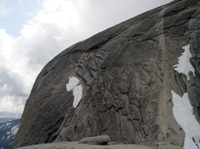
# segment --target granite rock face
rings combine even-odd
[[[140,144],[152,146],[159,142],[164,142],[181,149],[184,143],[185,133],[174,117],[173,113],[172,90],[181,97],[184,93],[188,93],[191,105],[193,106],[196,119],[200,122],[200,32],[200,4],[199,0],[175,0],[169,4],[159,7],[122,23],[106,30],[84,41],[78,43],[66,49],[47,64],[39,75],[34,85],[30,96],[26,104],[20,127],[12,147],[19,147],[34,144],[62,141],[78,141],[83,138],[100,135],[109,135],[112,141],[120,143],[136,144]],[[192,55],[190,61],[195,70],[195,73],[189,72],[189,80],[185,74],[175,71],[173,67],[178,63],[178,59],[182,54],[186,45],[189,45],[189,49]],[[73,77],[80,81],[71,89],[67,91],[66,86]],[[79,95],[75,93],[75,87],[79,84]],[[82,100],[75,99],[75,95],[79,96]],[[73,105],[76,100],[77,106]]]

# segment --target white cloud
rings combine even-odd
[[[9,112],[21,112],[25,101],[29,94],[36,77],[45,64],[64,49],[75,43],[85,39],[100,31],[126,20],[140,13],[165,3],[170,2],[170,0],[151,0],[153,1],[146,0],[142,0],[139,2],[136,0],[104,0],[100,1],[86,0],[82,1],[78,0],[44,0],[42,1],[36,1],[42,5],[41,9],[29,20],[24,24],[19,37],[14,37],[6,33],[4,29],[0,29],[0,57],[1,61],[0,68],[0,86],[2,89],[0,93],[0,112],[8,111]],[[0,11],[0,16],[6,12],[6,6],[0,2],[0,7],[5,8]],[[20,1],[23,3],[23,0]]]
[[[18,98],[17,101],[15,96],[9,96],[5,95],[7,96],[3,96],[2,100],[0,100],[0,107],[1,111],[9,112],[11,111],[15,113],[22,113],[24,107],[23,103],[24,105],[23,100],[25,99],[21,98]]]

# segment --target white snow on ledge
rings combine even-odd
[[[69,77],[69,82],[66,86],[68,92],[69,91],[76,87],[77,85],[80,81],[75,77]]]
[[[178,64],[177,64],[173,66],[176,71],[180,73],[182,73],[186,75],[188,80],[190,79],[188,74],[190,70],[191,71],[192,71],[194,75],[195,75],[193,66],[191,65],[190,60],[190,59],[192,56],[190,52],[189,47],[191,45],[186,45],[188,46],[183,47],[184,51],[180,57],[178,59]]]
[[[195,117],[193,114],[193,108],[189,101],[188,94],[186,93],[181,97],[173,91],[171,91],[172,93],[172,100],[174,105],[173,109],[173,113],[175,118],[177,122],[183,129],[185,133],[184,149],[200,149],[200,126]]]
[[[79,80],[75,77],[69,77],[69,82],[70,83],[66,84],[66,87],[67,91],[71,91],[72,89],[74,98],[73,105],[73,107],[76,108],[80,101],[82,97],[82,89],[83,91],[82,85],[78,85],[78,83],[81,81]]]

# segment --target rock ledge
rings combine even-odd
[[[60,142],[58,143],[54,143],[44,144],[29,146],[18,148],[16,149],[73,149],[71,148],[76,149],[154,149],[152,148],[147,146],[141,145],[126,145],[122,144],[112,145],[94,145],[80,144],[77,142]]]

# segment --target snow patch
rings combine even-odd
[[[195,117],[193,114],[193,109],[192,105],[191,105],[188,97],[188,93],[186,93],[181,97],[173,91],[171,91],[172,93],[172,100],[174,105],[173,109],[173,113],[175,118],[177,122],[183,129],[185,133],[184,149],[200,149],[200,126]]]
[[[184,51],[180,57],[178,59],[178,64],[177,64],[173,66],[176,71],[180,73],[182,73],[186,75],[188,80],[190,79],[188,74],[191,70],[195,76],[193,65],[192,67],[192,64],[191,66],[190,59],[192,56],[190,52],[189,47],[191,45],[186,45],[188,46],[183,47]]]
[[[19,128],[19,125],[16,125],[12,127],[10,133],[12,134],[10,135],[14,137],[16,135]]]
[[[4,125],[4,129],[11,127],[11,123],[7,123]]]
[[[76,87],[77,85],[80,81],[75,77],[69,77],[69,82],[66,86],[68,92],[69,91]]]
[[[10,137],[10,132],[6,132],[7,138],[7,140],[9,140],[11,136]]]
[[[0,129],[3,129],[4,125],[2,125],[1,124]]]
[[[82,97],[82,89],[83,91],[82,85],[78,85],[78,83],[81,81],[79,80],[75,77],[69,77],[69,82],[66,86],[67,91],[71,91],[72,89],[74,98],[73,107],[76,108],[80,101]]]

